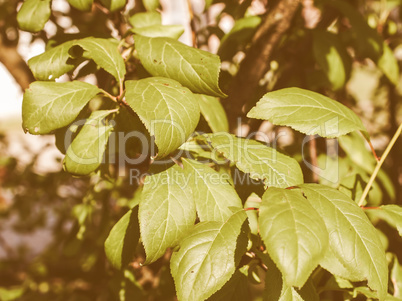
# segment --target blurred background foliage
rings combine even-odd
[[[227,113],[232,132],[244,136],[257,131],[278,142],[279,149],[299,159],[303,167],[307,183],[317,181],[337,188],[358,200],[376,164],[375,160],[361,136],[354,133],[339,139],[339,156],[331,156],[331,149],[337,149],[337,142],[317,138],[314,148],[318,155],[311,153],[311,146],[302,153],[303,135],[266,122],[245,120],[245,114],[265,92],[287,87],[296,86],[319,92],[339,101],[351,108],[361,117],[370,134],[379,157],[402,120],[402,89],[400,71],[402,56],[402,2],[398,0],[352,0],[348,1],[302,0],[293,14],[281,21],[280,8],[292,0],[239,0],[173,1],[129,0],[124,11],[110,12],[106,1],[95,1],[90,11],[80,11],[63,0],[54,0],[50,17],[43,30],[31,35],[29,43],[40,41],[50,48],[67,40],[89,36],[122,38],[128,30],[130,17],[138,12],[157,9],[170,23],[185,22],[186,32],[180,40],[220,55],[222,61],[221,86],[230,98],[222,101]],[[106,180],[98,175],[87,178],[74,178],[61,170],[60,156],[52,156],[44,150],[53,147],[54,138],[44,141],[43,148],[27,160],[12,151],[10,145],[23,131],[1,129],[0,147],[0,300],[175,300],[175,294],[168,266],[168,254],[151,266],[139,267],[144,258],[144,253],[139,246],[130,268],[123,271],[115,271],[105,258],[103,244],[111,228],[127,210],[137,204],[136,193],[138,185],[130,185],[128,173],[111,175]],[[23,2],[18,0],[0,0],[0,61],[24,90],[34,78],[18,50],[21,34],[17,22],[17,13]],[[396,203],[402,206],[402,144],[399,140],[390,154],[369,195],[367,206]],[[402,245],[397,231],[375,214],[369,214],[372,220],[381,231],[384,243],[402,263]],[[248,275],[254,279],[250,285],[250,298],[257,300],[261,295],[264,279],[259,279],[257,269]],[[99,69],[91,80],[108,90],[112,90],[110,76]],[[93,63],[80,68],[79,74],[70,74],[64,80],[84,77],[95,69]],[[265,57],[262,76],[247,69],[257,63],[260,54]],[[133,61],[127,67],[132,78],[145,71]],[[255,188],[237,186],[244,201]],[[33,153],[28,142],[19,142],[20,153]],[[322,170],[315,168],[316,175],[302,161],[303,155]],[[51,171],[38,168],[44,161],[53,161]],[[201,119],[198,130],[209,131],[207,123]],[[390,258],[396,272],[402,273],[397,260]],[[322,300],[335,300],[337,295],[324,295]],[[327,274],[322,281],[329,285],[331,278]],[[252,84],[244,80],[244,74],[249,76]],[[287,131],[286,137],[279,137],[281,131]],[[267,53],[262,53],[265,46],[270,47]],[[351,299],[366,299],[360,295]],[[241,98],[243,92],[248,98]],[[256,37],[262,32],[264,37]],[[237,117],[243,118],[239,124]]]

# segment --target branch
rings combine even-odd
[[[34,78],[27,64],[17,51],[17,46],[8,46],[3,44],[0,35],[0,61],[14,78],[21,88],[24,91],[34,79]]]
[[[299,7],[300,2],[297,0],[282,0],[269,13],[261,25],[257,30],[252,40],[252,44],[240,66],[239,70],[234,79],[229,91],[229,96],[227,101],[225,101],[230,124],[232,131],[236,126],[236,120],[240,117],[244,117],[246,113],[247,108],[245,108],[246,104],[256,96],[256,92],[260,80],[269,69],[273,52],[279,43],[281,38],[289,28],[294,17]]]

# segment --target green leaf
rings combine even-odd
[[[268,93],[262,97],[255,107],[253,107],[247,115],[250,118],[269,120],[274,124],[279,125],[289,126],[296,130],[309,135],[319,134],[321,137],[334,138],[360,129],[368,138],[368,134],[361,121],[353,111],[340,103],[318,93],[298,88],[286,88]]]
[[[228,132],[229,130],[228,120],[225,111],[218,98],[201,94],[195,94],[199,102],[201,112],[208,124],[211,129],[213,133],[220,132]]]
[[[26,288],[24,285],[20,285],[22,286],[18,286],[9,288],[0,287],[0,300],[4,301],[8,301],[21,300],[22,297],[26,290]]]
[[[241,255],[246,251],[247,241],[247,233],[244,227],[247,216],[243,209],[232,215],[225,223],[211,221],[198,223],[192,230],[180,243],[180,247],[179,251],[173,253],[171,260],[171,270],[175,283],[177,294],[179,300],[194,300],[192,301],[204,300],[223,287],[226,282],[230,279],[239,263]]]
[[[152,11],[153,12],[145,12],[137,13],[132,16],[129,18],[129,22],[134,28],[138,28],[147,27],[155,25],[162,25],[162,19],[160,13]]]
[[[237,168],[245,173],[249,173],[252,179],[261,179],[266,186],[282,187],[284,188],[297,185],[303,182],[303,175],[300,167],[296,160],[280,153],[274,149],[254,140],[248,139],[238,138],[230,134],[221,132],[221,133],[212,134],[207,136],[214,149],[215,157],[219,156],[215,153],[220,153],[226,158],[235,163]]]
[[[368,57],[376,61],[382,55],[383,49],[383,43],[382,39],[378,33],[374,29],[369,26],[367,22],[357,9],[356,9],[349,3],[346,1],[339,0],[335,1],[326,1],[327,4],[332,6],[348,19],[352,27],[352,31],[354,34],[356,45],[355,45],[358,55],[362,57]]]
[[[210,297],[207,301],[229,301],[227,300],[234,301],[251,301],[251,296],[248,287],[248,276],[247,278],[248,270],[248,266],[244,266],[239,269],[235,271],[235,272],[228,282],[219,290]]]
[[[32,134],[46,134],[56,129],[69,125],[78,115],[83,108],[100,90],[95,86],[87,83],[76,81],[63,83],[49,82],[40,82],[39,81],[31,84],[25,92],[23,99],[22,109],[23,129]]]
[[[122,9],[126,4],[127,0],[100,0],[101,3],[112,12]]]
[[[153,76],[162,76],[176,80],[184,86],[188,87],[192,92],[221,97],[227,96],[220,90],[218,84],[220,65],[220,60],[218,56],[204,51],[187,46],[173,39],[167,38],[151,38],[138,35],[134,37],[136,49],[141,62],[146,70]]]
[[[213,160],[210,146],[208,145],[203,144],[199,144],[195,139],[191,138],[189,140],[182,144],[179,148],[180,150],[185,151],[188,156],[196,158],[201,158]]]
[[[398,230],[400,236],[402,237],[402,207],[401,207],[397,205],[384,205],[379,208],[381,208],[380,212],[382,211],[384,216],[385,213],[385,220],[392,226]]]
[[[367,280],[370,288],[377,291],[377,295],[380,300],[384,300],[387,292],[387,287],[388,271],[386,258],[377,232],[364,213],[356,203],[344,194],[335,189],[320,185],[312,184],[305,184],[300,186],[307,198],[323,219],[327,229],[330,234],[330,243],[328,251],[325,257],[319,264],[333,274],[352,281],[360,281]]]
[[[41,31],[44,27],[46,23],[49,19],[51,14],[51,10],[50,6],[51,4],[51,0],[26,0],[22,5],[17,15],[17,21],[20,28],[21,29],[26,31],[35,32]]]
[[[262,198],[262,202],[260,208],[259,226],[261,236],[266,246],[268,253],[278,267],[282,274],[286,285],[291,286],[302,287],[318,264],[323,257],[328,247],[328,233],[325,229],[325,225],[321,217],[305,198],[299,190],[286,190],[272,187],[267,189]]]
[[[374,300],[372,299],[376,298],[376,293],[370,290],[369,288],[365,287],[355,287],[352,293],[349,293],[352,298],[354,299],[358,298],[359,295],[362,295],[366,297],[367,299],[365,300]],[[401,301],[401,299],[399,298],[397,298],[389,294],[387,294],[386,298],[383,300],[388,301]]]
[[[120,269],[125,268],[132,259],[137,245],[140,237],[139,227],[138,220],[138,206],[137,206],[130,210],[114,225],[109,234],[105,242],[105,252],[108,259],[112,264],[115,268]]]
[[[97,169],[102,162],[106,146],[110,135],[113,129],[112,125],[103,124],[102,120],[114,111],[94,111],[85,123],[83,127],[71,144],[68,149],[63,164],[64,168],[66,171],[76,175],[88,175]]]
[[[154,37],[164,37],[171,38],[176,40],[180,38],[180,37],[184,32],[185,28],[181,25],[153,25],[151,26],[136,28],[129,30],[136,34],[144,36],[153,38]]]
[[[265,279],[265,288],[263,294],[263,299],[268,301],[275,300],[281,301],[296,300],[303,301],[301,300],[312,301],[319,301],[319,297],[316,291],[313,283],[310,277],[305,285],[299,290],[292,287],[287,286],[282,279],[282,275],[270,257],[266,254],[261,252],[257,252],[256,254],[262,261],[266,266],[268,270],[267,271]]]
[[[233,213],[230,207],[242,208],[242,202],[233,186],[228,183],[219,173],[208,166],[189,159],[182,159],[185,170],[187,174],[187,179],[192,188],[197,211],[200,221],[212,221],[225,222]]]
[[[379,68],[394,85],[398,85],[400,72],[399,74],[399,67],[397,59],[396,59],[392,50],[384,41],[383,48],[383,54],[378,60],[377,64]]]
[[[345,84],[348,74],[348,63],[351,64],[345,48],[341,43],[337,35],[321,29],[317,29],[313,31],[313,50],[315,58],[317,62],[325,73],[334,90],[340,90]]]
[[[259,235],[258,214],[257,210],[247,210],[246,213],[248,217],[249,224],[250,230],[251,233],[258,236]],[[244,204],[244,208],[255,208],[259,209],[261,202],[261,198],[255,193],[251,193]]]
[[[75,41],[74,46],[70,51],[70,55],[75,58],[81,56],[87,59],[92,59],[96,64],[115,77],[115,79],[119,82],[123,80],[126,73],[125,65],[124,60],[121,55],[118,49],[117,41],[99,38],[88,37],[84,39],[78,40]],[[79,51],[76,47],[81,48]]]
[[[158,148],[158,157],[165,157],[175,150],[183,143],[184,143],[197,126],[200,114],[198,103],[192,92],[175,81],[167,78],[151,77],[135,81],[126,81],[126,101],[130,106],[138,115],[148,130],[151,136],[155,136],[155,142]]]
[[[160,5],[159,0],[142,0],[143,4],[147,11],[153,11],[157,9]]]
[[[42,81],[53,81],[62,75],[73,70],[76,66],[75,62],[69,59],[70,57],[68,51],[73,46],[75,41],[68,41],[48,50],[43,53],[28,60],[28,65],[34,75],[35,79]]]
[[[218,53],[222,60],[230,59],[239,51],[240,47],[245,47],[252,38],[256,30],[261,22],[261,17],[257,16],[251,16],[243,18],[237,20],[232,28],[228,33],[224,35],[221,41],[219,48]]]
[[[146,254],[146,264],[154,262],[164,254],[167,248],[175,246],[178,242],[188,231],[194,224],[196,217],[196,210],[191,189],[186,182],[185,175],[180,167],[174,165],[163,171],[146,177],[141,199],[139,206],[139,217],[142,243],[143,242]]]
[[[394,289],[394,296],[402,299],[402,267],[398,261],[398,257],[394,255],[393,258],[393,262],[391,270],[390,276]]]
[[[366,143],[364,139],[357,133],[351,133],[344,136],[339,137],[339,143],[340,145],[347,155],[353,162],[353,166],[357,173],[359,173],[358,177],[361,178],[367,182],[369,177],[375,169],[377,162],[373,155],[366,147]],[[380,182],[382,187],[388,195],[392,202],[395,198],[395,189],[389,176],[382,170],[380,170],[377,176],[377,178],[370,193],[373,193],[375,187],[381,188],[377,183]],[[368,175],[363,174],[363,172],[355,167],[357,166],[364,170]],[[368,198],[371,200],[372,198]]]
[[[93,2],[93,0],[69,0],[67,1],[71,4],[70,5],[79,10],[83,11],[87,11],[91,10]]]

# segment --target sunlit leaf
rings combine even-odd
[[[100,67],[115,77],[118,82],[124,79],[126,73],[125,64],[123,59],[118,49],[117,41],[99,38],[88,37],[88,38],[77,40],[74,43],[75,46],[70,50],[70,55],[73,57],[83,57],[87,59],[91,59]]]
[[[24,294],[26,290],[26,287],[22,285],[21,286],[13,287],[10,288],[0,287],[0,300],[4,301],[8,301],[21,300],[21,299]]]
[[[179,82],[184,86],[189,88],[192,92],[216,96],[225,97],[225,95],[220,89],[218,85],[220,65],[220,60],[218,56],[192,47],[187,46],[173,39],[165,38],[151,38],[138,35],[134,37],[136,49],[141,62],[146,70],[153,76],[161,76],[173,79]]]
[[[76,81],[63,83],[49,82],[42,82],[38,81],[31,84],[24,94],[22,109],[23,129],[32,134],[46,134],[56,129],[69,125],[78,115],[83,108],[100,90],[95,86],[87,83]]]
[[[286,285],[291,286],[302,287],[325,254],[328,247],[328,233],[325,228],[325,224],[320,216],[317,212],[304,197],[299,190],[287,190],[272,187],[267,189],[262,198],[262,202],[260,208],[259,227],[261,236],[266,246],[268,253],[281,272],[285,281]]]
[[[131,29],[132,32],[136,34],[148,37],[164,37],[171,38],[176,40],[180,38],[180,37],[184,32],[185,28],[181,25],[153,25],[151,26],[136,28]]]
[[[70,5],[79,10],[83,11],[87,11],[91,10],[93,2],[93,0],[69,0],[67,1],[71,4]]]
[[[147,11],[155,11],[160,5],[159,0],[142,0],[143,4]]]
[[[163,171],[147,176],[145,182],[139,206],[139,217],[142,243],[143,242],[146,254],[146,264],[154,262],[164,254],[167,248],[175,246],[178,242],[192,227],[196,218],[196,210],[191,189],[185,182],[185,175],[180,167],[174,165]]]
[[[321,185],[311,184],[305,184],[300,186],[303,192],[312,205],[323,219],[327,229],[330,234],[330,245],[325,257],[319,264],[331,273],[352,281],[360,281],[367,280],[370,288],[377,291],[377,295],[380,300],[384,300],[387,292],[388,283],[388,269],[385,254],[376,230],[363,212],[356,203],[338,190]]]
[[[398,85],[400,75],[398,62],[394,55],[394,54],[390,47],[384,42],[383,49],[383,53],[382,55],[379,59],[377,63],[378,66],[383,72],[386,76],[394,85]]]
[[[220,132],[228,132],[229,130],[228,120],[225,111],[218,98],[201,94],[195,94],[199,102],[201,112],[208,124],[211,129],[213,133]]]
[[[126,81],[126,101],[130,106],[138,115],[148,130],[151,136],[155,136],[155,142],[158,147],[158,156],[163,157],[168,155],[184,143],[197,126],[200,114],[198,102],[192,92],[175,81],[167,78],[153,77],[148,78],[135,81]]]
[[[112,12],[122,9],[126,4],[127,0],[100,0],[101,3]]]
[[[138,28],[147,27],[155,25],[162,25],[162,19],[160,13],[152,11],[150,12],[145,12],[137,13],[132,16],[129,18],[129,22],[134,28]]]
[[[37,80],[46,81],[50,80],[53,81],[62,75],[74,69],[77,66],[73,60],[69,60],[70,57],[68,51],[73,45],[75,41],[68,41],[48,50],[41,54],[32,58],[28,62],[29,68],[30,68],[34,76]]]
[[[105,149],[114,126],[102,123],[103,119],[114,111],[94,111],[85,123],[83,127],[71,144],[68,149],[63,163],[64,169],[69,172],[76,175],[87,175],[95,171],[99,167],[102,162]]]
[[[105,242],[105,252],[108,259],[117,269],[121,269],[125,267],[130,261],[133,257],[134,253],[140,237],[139,227],[138,220],[138,205],[125,214],[114,226],[111,230]]]
[[[247,116],[252,118],[268,120],[277,125],[289,126],[296,130],[309,135],[317,134],[323,137],[332,138],[338,137],[353,131],[362,131],[368,138],[368,133],[358,116],[351,110],[340,103],[318,93],[298,88],[287,88],[267,93],[262,97],[255,107],[250,110]]]
[[[225,179],[221,177],[219,173],[206,165],[190,159],[182,159],[185,170],[188,175],[187,179],[193,190],[193,193],[198,215],[201,221],[216,221],[225,222],[233,213],[230,207],[242,208],[242,203],[233,186],[228,183]]]
[[[202,222],[196,225],[180,243],[180,249],[172,254],[171,263],[171,270],[175,283],[177,294],[179,300],[204,300],[223,287],[226,282],[230,279],[239,263],[242,254],[246,251],[247,241],[247,234],[244,224],[247,217],[245,211],[241,210],[234,214],[225,222]]]
[[[22,5],[17,15],[17,21],[20,28],[21,29],[26,31],[35,32],[41,31],[43,29],[51,14],[51,10],[50,6],[51,4],[51,0],[26,0]]]
[[[280,153],[274,149],[254,140],[248,139],[238,138],[227,133],[222,132],[206,136],[209,142],[210,141],[214,149],[215,155],[220,154],[236,164],[237,168],[243,172],[248,174],[253,179],[260,179],[264,182],[266,186],[282,187],[284,188],[297,185],[303,182],[303,175],[300,167],[296,160]]]

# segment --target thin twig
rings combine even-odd
[[[102,89],[100,89],[102,94],[103,94],[107,97],[111,99],[112,101],[117,102],[117,97],[116,97],[112,95],[106,91]]]
[[[362,206],[364,202],[378,173],[381,167],[389,153],[402,131],[402,125],[401,123],[394,135],[383,154],[380,160],[381,161],[378,161],[376,166],[369,180],[358,203],[359,206]]]

